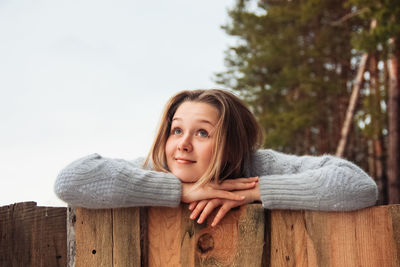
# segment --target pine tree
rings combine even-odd
[[[351,10],[342,6],[342,1],[317,1],[313,0],[299,1],[269,1],[259,2],[257,11],[248,9],[254,1],[240,0],[229,12],[231,23],[224,27],[227,34],[238,37],[238,45],[229,48],[226,54],[227,71],[216,75],[216,81],[240,93],[254,111],[266,133],[265,146],[287,152],[296,153],[318,154],[334,152],[340,135],[340,127],[347,104],[350,91],[348,82],[356,69],[352,65],[351,29],[353,25],[349,23],[338,26],[335,22]]]
[[[361,72],[360,87],[360,99],[354,107],[354,114],[350,121],[347,141],[344,152],[345,157],[355,162],[370,173],[376,180],[380,189],[380,204],[388,203],[398,203],[400,199],[400,114],[400,65],[400,2],[391,0],[328,0],[324,1],[312,0],[266,0],[262,1],[248,0],[237,0],[235,6],[228,12],[232,21],[223,27],[226,33],[237,38],[237,43],[226,51],[226,71],[216,74],[216,81],[236,91],[246,100],[264,128],[266,134],[264,146],[291,153],[306,154],[334,153],[339,142],[341,128],[363,54],[370,55],[365,70]],[[376,25],[372,30],[370,24],[376,20]]]
[[[400,26],[399,22],[400,14],[400,5],[399,1],[381,0],[376,1],[352,0],[348,3],[361,13],[361,17],[366,21],[377,20],[377,27],[372,31],[368,31],[364,28],[360,28],[354,35],[353,40],[356,48],[367,52],[381,58],[381,64],[389,59],[389,68],[384,68],[381,70],[370,68],[371,76],[382,77],[381,87],[377,88],[373,78],[370,83],[371,90],[370,94],[372,99],[365,105],[366,114],[371,117],[371,128],[365,133],[371,135],[374,143],[374,158],[380,159],[376,163],[376,177],[378,184],[381,188],[381,197],[386,203],[386,198],[389,203],[400,203],[400,138],[399,134],[400,128],[400,102],[399,97],[400,85],[399,81],[400,77],[399,63],[400,57]],[[387,106],[388,122],[386,126],[386,117],[382,116],[383,111],[377,102],[382,98],[382,93],[388,96],[385,107]],[[387,152],[385,153],[381,151],[384,146],[384,131],[388,132],[388,136]],[[385,173],[379,170],[386,164],[383,160],[386,153],[387,155],[387,182]],[[380,71],[382,74],[375,74]],[[388,83],[386,79],[390,79]]]

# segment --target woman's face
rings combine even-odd
[[[171,125],[171,131],[167,140],[165,150],[168,168],[176,176],[183,182],[196,182],[204,173],[209,166],[214,145],[214,128],[218,121],[219,113],[217,109],[211,105],[204,103],[187,101],[181,104],[175,113]]]

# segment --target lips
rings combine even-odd
[[[178,157],[176,157],[175,160],[177,163],[184,164],[190,164],[195,163],[197,162],[189,159]]]

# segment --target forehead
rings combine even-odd
[[[186,101],[180,105],[174,115],[173,119],[174,119],[178,118],[183,120],[188,119],[202,120],[206,120],[210,122],[214,125],[217,123],[219,115],[218,109],[209,104],[200,102]]]

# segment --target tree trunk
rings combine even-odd
[[[400,198],[399,189],[399,116],[399,68],[398,63],[400,55],[399,40],[392,39],[393,50],[390,58],[389,77],[388,107],[388,124],[389,128],[388,145],[388,167],[387,171],[388,181],[388,203],[399,203]]]
[[[379,189],[379,203],[383,205],[385,187],[383,167],[384,163],[383,154],[383,139],[382,132],[384,125],[384,118],[382,115],[382,111],[381,106],[382,96],[381,92],[379,88],[379,73],[378,67],[377,52],[371,55],[369,62],[370,80],[370,99],[372,131],[372,140],[370,140],[369,145],[371,145],[371,157],[372,161],[370,167],[370,175],[374,177]]]
[[[378,204],[382,205],[387,204],[387,194],[385,189],[387,188],[387,178],[385,175],[384,171],[384,167],[385,163],[383,153],[383,136],[380,136],[380,138],[376,140],[374,140],[374,149],[376,160],[375,170],[376,174],[376,181],[378,186],[379,192],[379,197]]]
[[[363,80],[363,76],[365,69],[368,57],[368,53],[364,53],[362,57],[355,81],[350,99],[349,105],[347,110],[345,120],[342,129],[341,134],[341,138],[336,152],[336,156],[341,157],[343,156],[347,141],[350,128],[354,113],[358,98],[360,90]]]
[[[367,142],[368,146],[368,172],[371,177],[376,177],[375,161],[375,157],[374,144],[373,140],[369,139]]]
[[[365,70],[368,58],[368,53],[364,53],[362,57],[353,88],[351,96],[344,123],[342,127],[341,136],[336,152],[336,156],[341,157],[343,156],[345,149],[352,120],[354,115],[355,110],[361,86],[363,81],[363,77]],[[374,18],[370,24],[370,30],[373,30],[376,26],[377,22]]]

